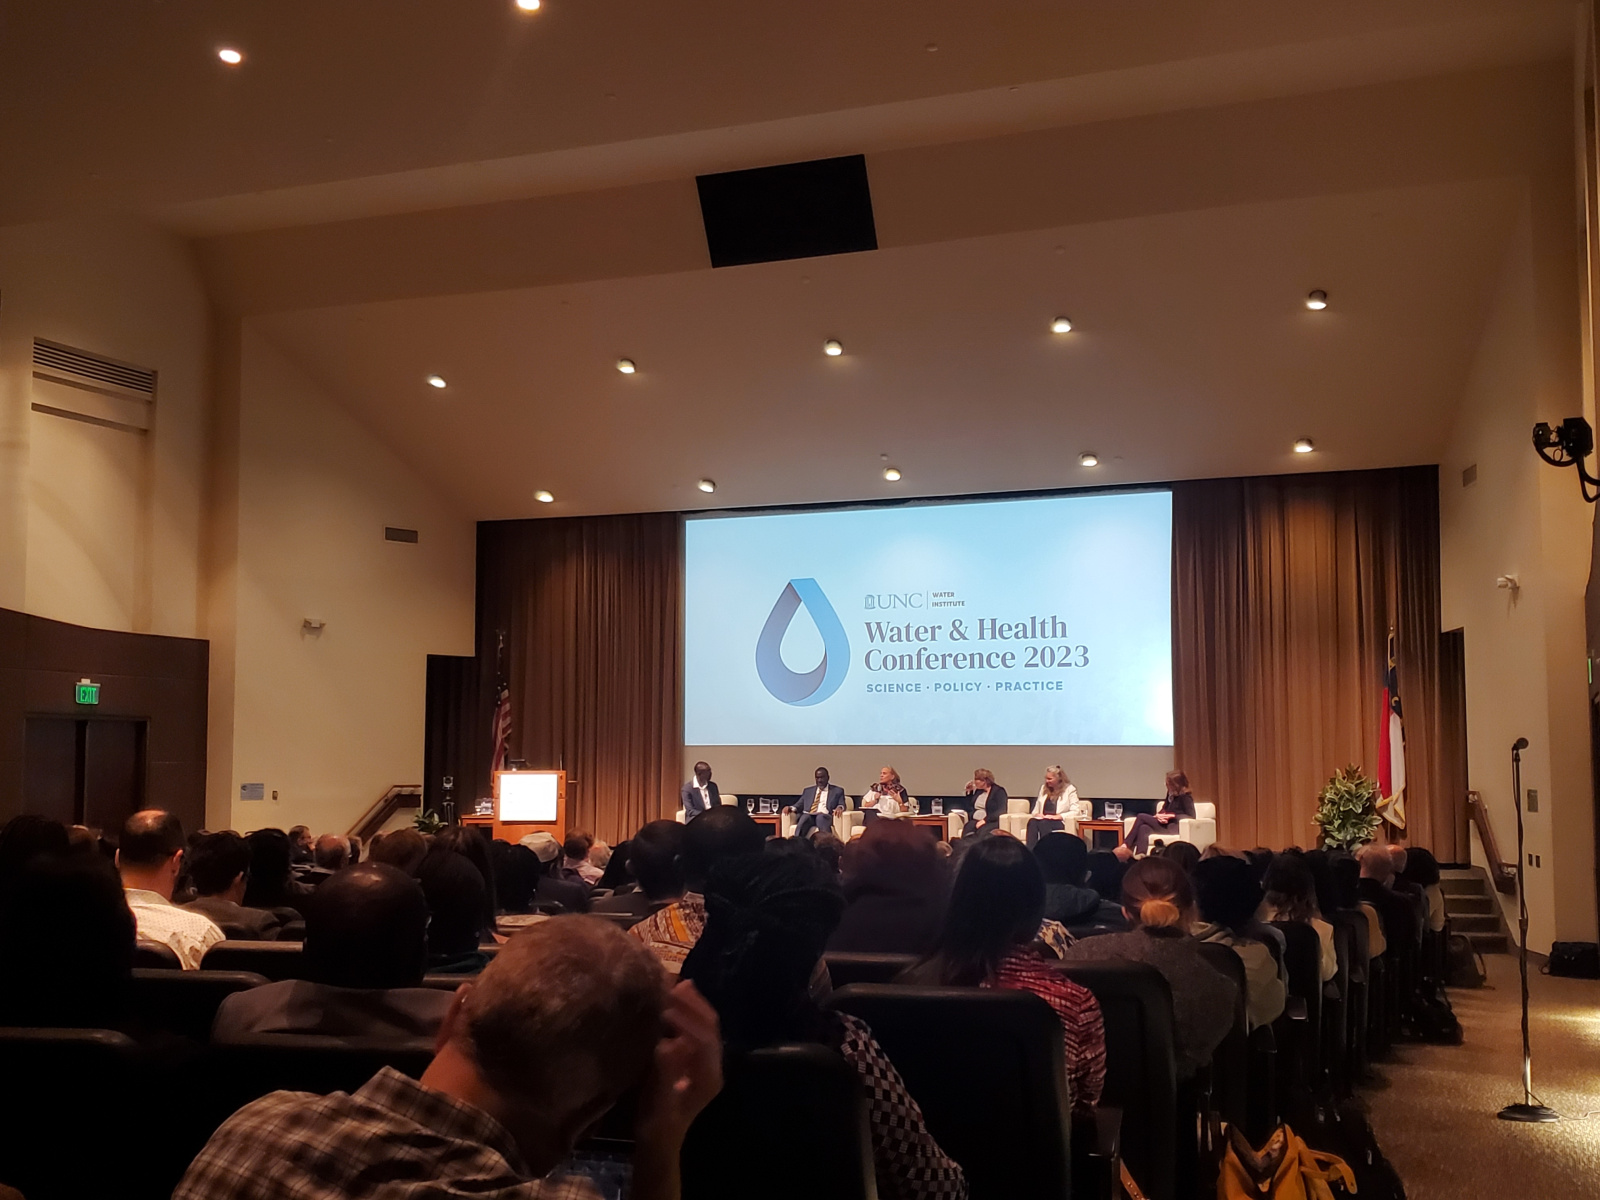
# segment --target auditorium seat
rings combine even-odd
[[[1279,1045],[1284,1077],[1289,1084],[1314,1094],[1322,1088],[1323,995],[1320,975],[1321,943],[1315,929],[1305,922],[1274,922],[1275,926],[1285,935],[1286,942],[1284,958],[1291,1009],[1296,999],[1303,1005],[1304,1019],[1300,1020],[1288,1010],[1279,1020]],[[1291,1115],[1280,1110],[1280,1116]]]
[[[858,798],[847,795],[844,797],[845,811],[834,816],[832,834],[847,842],[862,823],[862,815],[858,808]],[[800,817],[799,812],[783,812],[780,816],[780,834],[784,837],[794,837],[797,831]]]
[[[1029,800],[1015,797],[1008,797],[1007,812],[999,818],[1001,830],[1021,840],[1026,840],[1027,826],[1033,803]]]
[[[754,1195],[766,1200],[868,1200],[877,1198],[865,1090],[858,1073],[836,1052],[818,1045],[791,1045],[757,1050],[726,1066],[723,1088],[691,1126],[681,1152],[683,1200],[746,1200]]]
[[[606,920],[625,930],[640,922],[646,917],[637,914],[616,912],[592,911],[589,915]]]
[[[720,803],[723,805],[738,805],[740,801],[739,797],[730,793],[724,792],[720,794]],[[686,810],[680,807],[676,811],[675,818],[677,822],[681,824],[686,823],[687,818]]]
[[[136,941],[133,963],[135,968],[181,971],[181,963],[175,952],[165,944],[143,940]]]
[[[289,942],[231,940],[218,943],[206,951],[201,966],[205,970],[254,972],[272,981],[304,978],[305,963],[301,943]]]
[[[857,984],[835,991],[828,1005],[866,1021],[922,1109],[930,1134],[966,1171],[973,1200],[1023,1196],[1040,1199],[1069,1196],[1072,1171],[1070,1101],[1066,1085],[1060,1022],[1049,1005],[1032,993],[986,989]]]
[[[1213,1055],[1211,1079],[1211,1104],[1224,1120],[1245,1127],[1249,1113],[1250,1045],[1247,1009],[1247,980],[1243,960],[1231,947],[1220,943],[1201,942],[1200,950],[1205,960],[1235,984],[1238,996],[1233,1027]]]
[[[251,972],[210,970],[180,971],[135,968],[129,1001],[135,1018],[144,1028],[163,1030],[204,1042],[208,1040],[217,1010],[226,996],[267,983],[265,976]]]
[[[1346,1010],[1345,1087],[1353,1087],[1365,1072],[1368,1060],[1367,1037],[1370,967],[1369,935],[1370,931],[1365,915],[1358,910],[1340,910],[1328,915],[1336,930],[1345,932],[1349,940]]]
[[[1058,969],[1094,994],[1101,1007],[1106,1037],[1106,1081],[1101,1103],[1122,1109],[1121,1141],[1123,1161],[1149,1200],[1173,1200],[1175,1192],[1174,1162],[1177,1126],[1177,1087],[1171,988],[1162,974],[1149,964],[1118,961],[1062,963]]]
[[[857,983],[892,983],[907,969],[919,961],[916,955],[866,952],[828,952],[823,959],[834,987],[838,988]]]

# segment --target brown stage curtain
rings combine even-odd
[[[1437,470],[1433,466],[1374,471],[1196,481],[1174,484],[1174,658],[1175,758],[1188,773],[1197,798],[1217,803],[1220,841],[1231,848],[1314,846],[1318,832],[1312,821],[1321,787],[1336,770],[1352,761],[1376,777],[1388,630],[1394,628],[1407,749],[1407,837],[1447,861],[1465,861],[1462,822],[1439,774],[1438,708],[1440,601]]]
[[[512,753],[539,768],[563,766],[574,785],[569,793],[569,824],[615,842],[676,808],[681,749],[681,623],[682,517],[676,513],[479,523],[478,532],[478,647],[484,693],[479,710],[493,713],[498,634],[505,633],[505,666],[513,707]],[[488,787],[486,748],[480,787]]]

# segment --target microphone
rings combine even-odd
[[[1529,744],[1527,737],[1519,737],[1514,743],[1512,747],[1513,751],[1520,751],[1528,748]]]

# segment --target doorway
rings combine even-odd
[[[147,721],[140,720],[31,716],[26,719],[24,758],[24,809],[70,824],[79,824],[115,834],[127,817],[145,806]]]

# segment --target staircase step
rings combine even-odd
[[[1450,922],[1453,932],[1470,933],[1501,933],[1501,919],[1499,913],[1491,914],[1471,914],[1451,915]]]
[[[1446,912],[1453,917],[1458,914],[1489,914],[1495,911],[1495,900],[1489,895],[1456,896],[1446,896]]]
[[[1510,953],[1511,945],[1508,935],[1502,932],[1496,933],[1465,932],[1465,936],[1478,952],[1482,954],[1499,953]]]
[[[1481,876],[1475,874],[1470,876],[1452,877],[1441,877],[1440,887],[1443,894],[1447,896],[1476,895],[1486,894],[1490,891],[1487,881]]]

